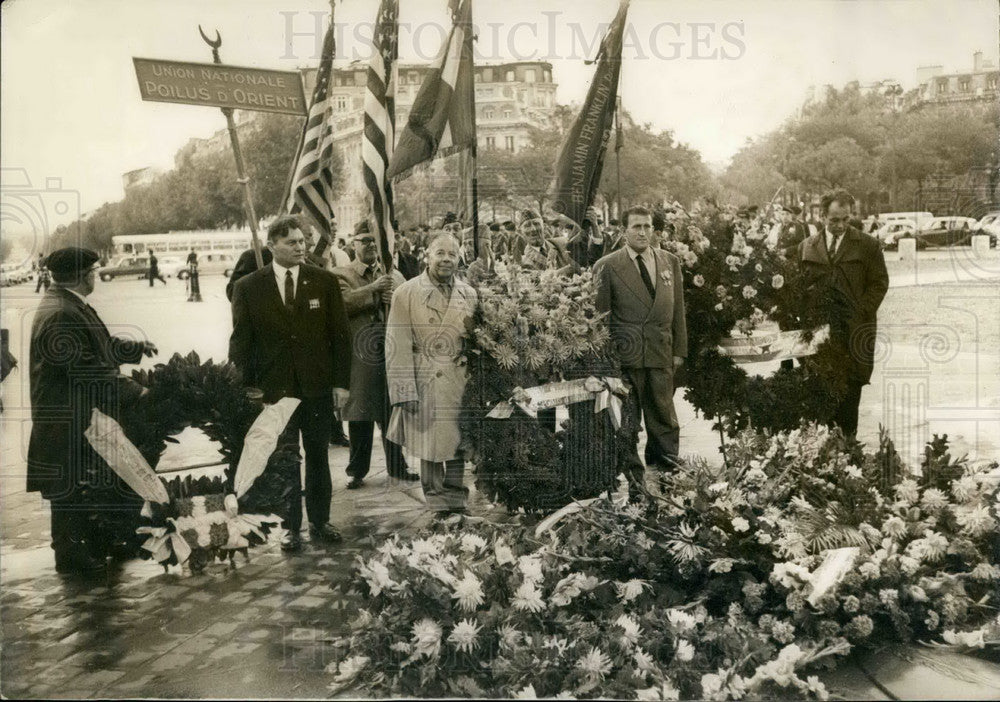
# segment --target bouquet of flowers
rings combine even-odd
[[[839,433],[812,424],[774,437],[743,431],[723,467],[694,463],[676,476],[663,498],[633,499],[623,479],[612,494],[570,506],[540,523],[522,514],[506,525],[467,520],[458,528],[442,522],[418,539],[389,538],[369,557],[357,557],[358,583],[367,602],[328,669],[335,692],[356,685],[377,696],[600,697],[650,699],[828,698],[821,671],[854,647],[889,641],[931,641],[964,648],[1000,644],[998,548],[998,465],[977,466],[949,457],[945,439],[930,444],[919,472],[903,467],[887,438],[873,454],[848,447]]]

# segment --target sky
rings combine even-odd
[[[141,101],[131,57],[211,62],[210,51],[199,36],[198,25],[222,35],[221,57],[227,64],[286,70],[316,65],[330,6],[327,0],[6,0],[0,7],[0,151],[6,192],[40,191],[50,227],[122,197],[121,173],[146,166],[172,167],[174,153],[192,137],[207,137],[226,125],[219,109]],[[916,67],[941,64],[948,72],[971,70],[974,50],[997,63],[998,20],[996,0],[632,0],[620,89],[624,106],[638,122],[672,132],[714,166],[723,166],[746,141],[776,128],[798,110],[811,86],[894,79],[908,89],[916,86]],[[617,0],[476,0],[473,19],[479,30],[477,63],[517,60],[550,60],[561,103],[581,102],[594,70],[586,64],[617,7]],[[447,0],[401,0],[401,61],[431,61],[448,26]],[[378,0],[337,0],[335,17],[339,33],[338,54],[343,60],[366,57]],[[17,233],[24,215],[12,210],[2,214],[4,233]]]

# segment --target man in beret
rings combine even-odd
[[[347,420],[350,440],[350,457],[346,472],[351,478],[347,489],[359,489],[369,471],[373,442],[374,424],[379,424],[388,473],[392,477],[408,481],[419,481],[419,475],[409,472],[400,446],[385,439],[388,416],[388,391],[385,366],[385,317],[393,292],[405,279],[398,269],[383,274],[377,271],[379,253],[375,237],[371,232],[368,220],[358,221],[352,240],[355,256],[350,265],[336,268],[332,272],[338,278],[350,327],[352,342],[352,356],[350,382],[350,396],[342,412],[343,419]]]
[[[158,353],[154,343],[113,337],[86,299],[95,288],[99,256],[91,250],[72,247],[55,250],[46,261],[54,283],[43,297],[32,324],[29,373],[32,422],[27,464],[27,491],[36,491],[51,502],[51,533],[57,571],[63,573],[93,571],[104,567],[107,555],[124,555],[128,552],[114,553],[117,548],[124,547],[131,534],[116,535],[101,527],[114,513],[139,508],[134,495],[116,478],[84,437],[94,408],[114,419],[119,419],[123,406],[145,392],[143,388],[120,373],[119,366]]]

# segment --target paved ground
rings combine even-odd
[[[325,697],[327,680],[321,671],[332,655],[330,640],[351,617],[357,603],[348,593],[352,558],[386,533],[416,531],[427,522],[419,487],[387,478],[379,452],[364,490],[345,491],[347,449],[331,448],[335,492],[331,520],[346,533],[344,546],[306,548],[302,554],[285,556],[274,542],[253,551],[249,563],[238,556],[234,567],[217,563],[196,577],[136,560],[93,581],[80,581],[55,574],[49,547],[48,504],[23,490],[24,453],[29,432],[26,366],[3,384],[5,411],[0,417],[0,626],[0,692],[7,697]],[[860,436],[867,441],[876,437],[879,423],[890,426],[905,456],[914,454],[930,432],[950,433],[958,452],[980,459],[1000,456],[1000,355],[965,338],[958,344],[928,339],[892,345],[891,320],[880,320],[889,330],[873,383],[864,393]],[[100,284],[91,301],[117,333],[145,334],[160,346],[161,359],[196,348],[204,358],[224,359],[229,328],[228,306],[222,292],[223,278],[204,280],[204,303],[187,303],[182,283],[172,280],[151,290],[138,280]],[[915,275],[942,286],[942,296],[995,294],[997,271],[984,276],[945,259],[922,257],[919,275],[907,264],[889,262],[894,281],[912,282]],[[11,328],[13,352],[27,364],[26,339],[37,298],[30,287],[4,290],[3,326]],[[684,402],[679,404],[684,452],[717,458],[719,445],[711,427]],[[847,697],[886,698],[858,668],[842,669],[837,685]],[[161,462],[163,469],[206,458],[212,449],[195,436],[179,454],[172,449]],[[503,517],[474,495],[475,512],[488,517]],[[926,312],[935,321],[950,314],[944,305]],[[977,321],[990,330],[1000,322],[996,318]],[[906,296],[906,287],[889,293]]]

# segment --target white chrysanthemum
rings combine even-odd
[[[522,638],[522,633],[510,624],[503,624],[498,630],[501,649],[513,649],[520,645]]]
[[[898,499],[908,505],[915,504],[919,498],[919,487],[915,480],[911,479],[905,479],[895,486],[896,495]]]
[[[502,539],[496,542],[494,546],[494,552],[498,565],[503,565],[514,562],[516,560],[512,551],[505,543]]]
[[[641,648],[636,648],[633,652],[633,659],[635,663],[636,669],[642,673],[648,673],[654,671],[655,665],[652,656]]]
[[[921,497],[920,503],[923,508],[928,511],[935,511],[946,508],[950,503],[948,496],[942,490],[935,488],[928,488],[923,493]]]
[[[373,597],[377,597],[383,590],[388,590],[397,584],[390,577],[388,569],[385,564],[374,558],[367,561],[362,561],[358,567],[358,572],[365,580],[369,587]]]
[[[678,633],[683,633],[691,630],[695,628],[696,624],[695,617],[688,612],[675,608],[667,610],[667,616],[668,620]]]
[[[479,580],[472,571],[467,570],[464,574],[463,578],[455,583],[454,590],[452,597],[457,600],[460,608],[464,611],[471,612],[484,602],[484,596],[481,584]]]
[[[518,610],[536,612],[541,611],[545,606],[541,593],[531,581],[524,581],[518,588],[514,595],[512,602],[513,607]]]
[[[628,602],[638,597],[643,593],[644,589],[650,589],[650,585],[647,581],[639,579],[631,579],[623,583],[621,582],[615,582],[618,596],[623,602]]]
[[[897,540],[905,535],[907,531],[906,523],[899,516],[891,516],[883,523],[881,531],[885,535]]]
[[[513,694],[513,699],[538,699],[537,694],[532,684],[529,684]]]
[[[628,645],[633,645],[637,644],[641,636],[641,629],[639,624],[633,618],[626,614],[622,614],[618,618],[615,623],[623,630],[622,641]]]
[[[705,283],[705,279],[700,273],[694,276],[692,283],[697,287],[703,287]]]
[[[771,284],[774,289],[781,289],[784,285],[784,280],[783,276],[779,274],[774,274],[772,278]]]
[[[463,534],[461,541],[461,550],[468,553],[473,553],[485,549],[487,545],[486,540],[477,534]]]
[[[688,641],[682,639],[677,644],[675,655],[676,659],[681,662],[688,662],[693,659],[695,652],[694,646]]]
[[[575,667],[583,672],[589,679],[603,679],[612,670],[612,660],[602,651],[596,647],[592,647],[589,652],[580,658],[577,662]]]
[[[424,618],[414,624],[412,628],[412,640],[415,653],[431,658],[437,657],[440,653],[442,630],[441,626],[436,622],[428,618]]]
[[[976,505],[975,507],[969,508],[956,508],[954,512],[957,523],[960,525],[962,533],[975,537],[996,531],[996,524],[988,508],[984,505]]]
[[[339,664],[337,674],[334,678],[334,683],[340,684],[349,682],[355,678],[367,665],[370,661],[369,657],[359,655],[350,657],[346,659]]]
[[[662,700],[675,701],[679,700],[679,690],[668,680],[664,680],[660,685],[644,689],[639,689],[635,691],[637,700]]]
[[[956,480],[952,481],[951,490],[955,498],[961,502],[968,502],[978,497],[979,493],[979,487],[978,483],[974,477],[970,475],[966,475]]]
[[[470,653],[478,646],[477,635],[481,628],[477,623],[470,619],[462,619],[454,628],[448,638],[449,642],[455,645],[458,650]]]
[[[734,517],[731,522],[733,527],[736,532],[743,532],[748,531],[750,527],[749,522],[745,518],[741,517]]]
[[[714,699],[720,694],[723,688],[723,680],[720,674],[709,673],[702,676],[701,680],[702,696],[706,699]]]
[[[543,580],[544,576],[541,558],[537,556],[521,556],[518,560],[518,566],[524,577],[525,581],[530,581],[537,584]]]

